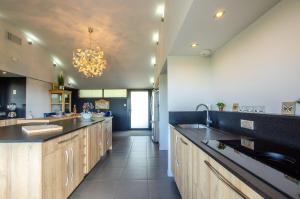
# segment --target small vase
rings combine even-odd
[[[219,111],[222,112],[224,111],[224,107],[219,107]]]
[[[61,86],[60,84],[59,89],[60,90],[64,90],[64,86]]]
[[[86,120],[90,120],[92,116],[92,113],[90,112],[82,112],[81,114],[82,118]]]

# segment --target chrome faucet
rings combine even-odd
[[[205,107],[206,113],[207,113],[206,124],[207,127],[210,127],[210,125],[212,122],[210,118],[209,111],[209,107],[205,104],[201,104],[197,105],[195,112],[196,111],[198,111],[200,107],[203,107],[201,106]]]

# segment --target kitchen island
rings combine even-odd
[[[63,199],[68,197],[103,156],[105,156],[106,152],[112,148],[112,117],[107,118],[98,118],[90,120],[85,120],[78,118],[50,123],[64,127],[62,131],[37,134],[30,135],[23,132],[22,129],[23,124],[4,127],[0,127],[0,198],[7,199],[33,199],[48,198]],[[34,124],[25,124],[29,126]]]
[[[171,169],[178,187],[183,199],[192,198],[192,199],[205,198],[223,199],[240,198],[247,199],[278,198],[282,199],[293,198],[299,198],[300,188],[299,182],[296,177],[276,169],[257,158],[254,158],[240,150],[239,145],[244,137],[239,135],[200,125],[198,127],[186,125],[170,124],[170,130],[171,136],[170,140],[171,146],[170,154],[171,158]],[[257,140],[253,142],[260,148]],[[255,150],[249,150],[253,154]],[[267,142],[262,143],[267,146]],[[271,159],[267,159],[268,164]]]

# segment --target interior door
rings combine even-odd
[[[145,90],[141,90],[137,91],[130,91],[130,128],[133,129],[149,129],[149,123],[150,125],[149,118],[149,91]]]

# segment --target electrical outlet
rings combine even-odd
[[[254,121],[246,120],[240,120],[240,124],[241,128],[250,129],[250,130],[254,130]]]

